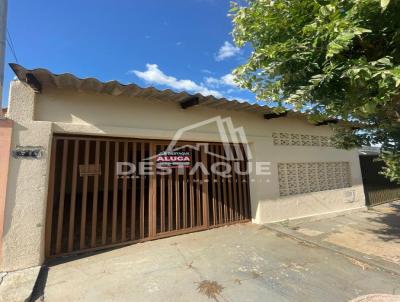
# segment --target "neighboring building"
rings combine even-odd
[[[5,204],[1,270],[12,270],[43,264],[44,258],[159,238],[240,222],[250,221],[261,224],[362,208],[365,204],[358,152],[335,149],[329,141],[333,131],[329,125],[312,125],[301,113],[274,114],[266,107],[207,97],[121,84],[114,82],[103,83],[95,79],[79,79],[69,74],[56,75],[44,69],[27,70],[17,65],[11,65],[20,81],[12,81],[7,117],[13,121],[11,149],[20,153],[9,157],[8,183]],[[230,173],[232,177],[226,180],[212,172],[208,174],[201,170],[196,176],[189,176],[187,169],[182,176],[175,171],[171,177],[153,175],[137,178],[117,178],[115,171],[115,162],[138,162],[145,158],[152,158],[164,150],[180,128],[179,140],[175,145],[191,155],[191,165],[201,161],[207,168],[217,161],[236,162],[239,167],[244,167],[247,159],[253,167],[256,162],[269,162],[269,174],[257,175],[255,168],[249,175]],[[244,153],[245,157],[230,159],[221,142],[229,142],[234,156]]]

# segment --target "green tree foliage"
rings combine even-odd
[[[248,0],[244,6],[232,2],[231,14],[234,24],[233,36],[238,47],[249,43],[253,50],[247,62],[234,71],[239,85],[255,92],[259,99],[278,102],[281,108],[288,105],[295,109],[310,113],[313,119],[320,120],[327,116],[334,116],[357,123],[358,128],[347,128],[338,130],[338,144],[348,149],[363,144],[381,144],[383,152],[382,157],[386,164],[385,174],[393,180],[400,181],[400,12],[400,0]]]

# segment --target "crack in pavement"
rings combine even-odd
[[[4,273],[0,273],[0,285],[2,285],[4,278],[9,274],[6,272],[2,272]]]

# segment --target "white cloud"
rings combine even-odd
[[[211,77],[207,77],[205,78],[205,82],[209,85],[213,86],[214,87],[225,86],[238,87],[238,86],[234,81],[234,76],[231,74],[227,74],[219,78]]]
[[[236,100],[240,102],[248,102],[250,100],[239,97],[235,97],[234,94],[240,92],[240,90],[234,82],[232,74],[227,74],[219,78],[209,77],[205,78],[204,83],[197,83],[191,80],[183,79],[178,79],[172,76],[167,75],[161,70],[157,64],[146,64],[146,71],[132,70],[128,73],[133,73],[139,78],[143,80],[148,84],[165,86],[173,89],[177,91],[186,91],[190,93],[199,93],[205,96],[211,95],[220,98],[224,97],[231,100]],[[225,89],[217,91],[215,88],[225,87]]]
[[[220,84],[220,80],[216,78],[212,77],[207,77],[206,76],[205,81],[208,85],[217,86],[221,85]]]
[[[183,42],[179,41],[177,43],[176,41],[176,46],[180,46],[183,45]]]
[[[146,64],[146,70],[144,71],[132,70],[131,73],[133,73],[138,77],[150,84],[162,85],[177,90],[183,91],[187,91],[193,93],[199,93],[205,96],[212,95],[219,98],[223,96],[219,91],[213,90],[208,88],[202,84],[198,84],[191,80],[182,79],[178,79],[174,77],[166,75],[163,71],[160,70],[157,64]]]
[[[216,56],[216,61],[221,61],[234,56],[240,53],[241,52],[240,48],[236,47],[229,42],[227,41],[226,40],[219,50],[217,55]]]
[[[234,77],[235,76],[230,73],[225,75],[218,78],[212,77],[206,77],[205,80],[204,80],[207,86],[215,89],[216,88],[220,89],[221,94],[226,98],[230,100],[234,100],[238,101],[242,103],[246,102],[250,102],[249,99],[246,99],[238,96],[234,96],[235,93],[239,93],[243,91],[234,81]]]
[[[221,78],[222,82],[226,85],[237,87],[238,86],[234,81],[234,76],[231,74],[227,74],[222,77]]]
[[[250,101],[247,99],[239,97],[230,96],[226,97],[231,100],[235,100],[241,103],[245,103],[245,102],[249,103]]]

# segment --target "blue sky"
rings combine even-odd
[[[239,89],[232,82],[231,71],[246,60],[250,49],[238,49],[232,45],[232,22],[228,16],[229,0],[147,0],[138,1],[118,0],[114,1],[96,0],[42,1],[20,0],[9,1],[8,26],[16,52],[18,63],[28,68],[44,67],[55,73],[69,72],[81,77],[96,77],[103,81],[117,80],[123,83],[135,83],[141,86],[154,86],[162,89],[169,88],[178,91],[186,90],[190,93],[200,93],[242,100],[254,101],[254,97],[250,92]],[[5,75],[3,104],[7,102],[9,82],[15,76],[7,65]],[[16,62],[7,45],[6,63]]]

